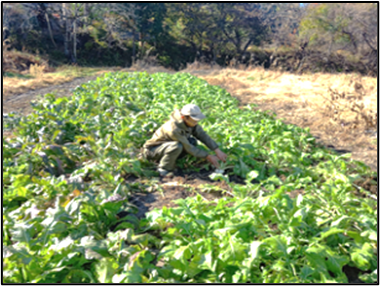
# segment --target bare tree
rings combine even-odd
[[[137,34],[137,27],[136,23],[137,15],[136,13],[138,8],[134,3],[113,3],[108,5],[104,8],[106,12],[104,20],[110,37],[109,37],[111,41],[116,41],[117,45],[121,48],[125,50],[126,48],[126,41],[131,39],[135,40],[135,37],[131,37],[131,33],[133,34]]]
[[[95,42],[104,48],[115,46],[123,50],[127,50],[129,41],[133,41],[134,46],[137,38],[136,17],[136,5],[132,3],[51,3],[48,7],[49,14],[59,14],[59,25],[61,29],[64,41],[64,54],[73,62],[77,62],[77,49],[80,39],[79,35],[90,34]]]
[[[360,54],[365,58],[370,69],[377,71],[378,53],[378,10],[377,3],[345,3],[342,10],[342,15],[348,19],[352,19],[348,24],[342,28],[342,33],[348,36],[350,40],[342,49],[350,49]]]
[[[306,42],[298,43],[298,31],[300,23],[303,18],[306,14],[306,9],[305,5],[300,5],[300,3],[261,3],[261,9],[262,13],[261,15],[263,23],[269,27],[270,32],[270,36],[269,38],[273,46],[277,48],[284,45],[287,46],[299,45],[304,45]]]
[[[220,23],[219,27],[221,31],[225,36],[235,47],[238,58],[244,58],[247,48],[252,44],[259,45],[265,38],[268,30],[265,24],[262,20],[262,12],[260,4],[256,3],[226,3],[225,5],[221,4],[216,4],[220,13]]]
[[[73,63],[77,62],[77,48],[79,39],[78,35],[83,34],[88,32],[86,24],[88,22],[88,18],[93,4],[87,3],[49,3],[46,8],[47,13],[50,15],[56,15],[55,19],[61,31],[61,37],[63,37],[64,47],[64,52],[66,57],[70,59]]]
[[[324,54],[327,50],[327,57],[338,51],[346,51],[359,60],[365,60],[365,65],[369,70],[377,71],[377,52],[378,16],[376,3],[324,3],[309,7],[308,13],[301,23],[301,38],[311,42],[311,49],[320,51]]]
[[[68,4],[66,3],[62,3],[62,13],[64,24],[65,29],[64,36],[64,53],[66,57],[69,57],[70,54],[69,49],[69,21],[66,5]]]
[[[187,44],[192,47],[196,61],[203,58],[203,48],[207,38],[206,33],[211,33],[213,26],[210,10],[212,4],[204,3],[182,3],[180,4],[174,4],[170,6],[169,13],[170,17],[169,18],[172,27],[172,33],[175,33],[179,40]]]

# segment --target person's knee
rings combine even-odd
[[[172,142],[168,144],[166,149],[165,152],[166,154],[170,154],[172,155],[176,154],[180,154],[183,150],[184,149],[182,143],[178,142]]]
[[[183,144],[180,142],[173,142],[172,147],[172,151],[176,153],[178,152],[180,154],[183,150]]]

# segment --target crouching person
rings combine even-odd
[[[184,105],[181,110],[175,110],[171,115],[170,120],[165,123],[154,133],[153,137],[144,144],[142,151],[143,155],[147,160],[159,162],[158,171],[161,177],[173,177],[173,171],[175,167],[176,160],[188,154],[200,158],[205,158],[213,165],[217,168],[219,168],[218,158],[225,163],[227,155],[221,151],[215,141],[210,138],[199,124],[199,121],[205,118],[198,106],[193,104]],[[210,150],[215,151],[216,156],[210,154],[206,151],[197,148],[197,139],[205,144]]]

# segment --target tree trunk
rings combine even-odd
[[[242,54],[242,58],[245,58],[246,51],[249,46],[251,43],[253,39],[254,38],[250,38],[250,39],[247,43],[243,49]]]
[[[139,53],[140,55],[140,60],[142,60],[145,58],[144,51],[145,53],[144,48],[145,47],[144,34],[142,33],[140,33],[140,37],[141,49]]]
[[[195,57],[194,55],[194,61],[196,61],[198,56],[197,46],[196,45],[193,39],[193,36],[191,36],[190,42],[189,42],[192,47]]]
[[[333,35],[332,34],[331,39],[328,51],[328,56],[330,56],[331,55],[332,47],[334,39],[333,37],[335,36]]]
[[[238,30],[235,30],[236,42],[236,46],[238,58],[241,57],[242,53],[241,48],[241,36]]]
[[[201,40],[199,48],[199,53],[200,59],[202,59],[203,53],[202,54],[203,42],[203,38],[201,38]]]
[[[76,63],[77,61],[77,22],[77,3],[75,3],[74,6],[74,14],[73,31],[73,62]]]
[[[216,48],[213,43],[212,48],[212,54],[213,56],[212,65],[216,65]]]
[[[63,17],[65,21],[65,30],[64,45],[64,52],[66,57],[69,58],[70,56],[69,47],[68,49],[69,41],[69,25],[68,12],[66,8],[66,3],[62,3],[62,9]]]
[[[202,48],[203,44],[202,42],[203,40],[201,36],[200,41],[199,47],[196,48],[197,52],[196,51],[197,61],[200,62],[201,62],[202,58]]]
[[[136,33],[134,29],[133,31],[133,41],[132,56],[132,65],[134,65],[136,60]]]
[[[87,30],[88,19],[90,12],[89,13],[89,8],[88,3],[83,3],[83,29],[84,31]]]
[[[54,40],[52,32],[50,23],[49,18],[47,13],[45,13],[45,15],[46,19],[49,32],[50,37],[53,44],[56,49],[57,46]]]
[[[82,4],[84,5],[84,22],[87,23],[88,21],[88,17],[90,13],[89,4],[87,3]]]

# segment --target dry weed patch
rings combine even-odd
[[[210,69],[196,70],[194,66],[193,69],[184,70],[205,79],[210,84],[220,86],[239,99],[242,105],[253,103],[258,105],[259,110],[269,110],[277,114],[277,118],[283,118],[286,123],[295,124],[304,128],[310,128],[311,133],[319,138],[320,142],[328,146],[352,151],[354,159],[368,162],[374,169],[377,164],[377,149],[375,140],[377,129],[377,78],[362,76],[355,74],[331,74],[323,73],[296,75],[285,72],[266,70],[261,67],[249,68],[243,70],[231,67],[210,72]]]
[[[3,100],[7,99],[13,95],[23,93],[28,91],[50,86],[52,85],[56,85],[71,81],[76,78],[81,77],[95,75],[99,75],[103,73],[108,72],[119,70],[121,68],[87,68],[71,66],[64,66],[57,68],[55,72],[45,72],[47,66],[35,64],[31,64],[27,73],[33,78],[27,78],[11,77],[3,76]]]
[[[339,125],[351,129],[357,129],[361,127],[367,129],[373,129],[377,130],[377,111],[368,107],[372,104],[370,100],[363,100],[364,94],[362,85],[358,83],[355,83],[355,92],[350,94],[329,88],[330,98],[326,97],[325,98],[326,107],[324,111],[326,115]]]

